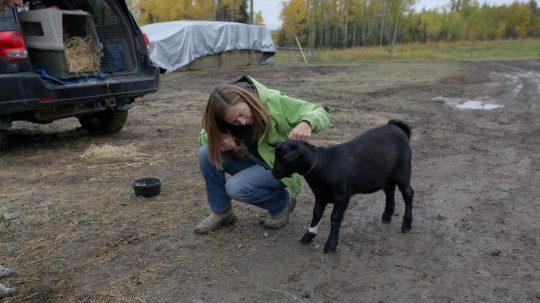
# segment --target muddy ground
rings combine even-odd
[[[540,60],[504,62],[426,63],[373,63],[350,65],[271,66],[163,74],[159,92],[137,100],[123,131],[111,136],[92,136],[79,129],[77,119],[65,119],[46,126],[15,122],[0,153],[0,214],[4,215],[0,231],[0,264],[17,271],[18,275],[0,282],[21,289],[19,295],[4,302],[540,302],[540,109]],[[191,232],[196,223],[208,214],[203,183],[199,175],[196,157],[200,118],[208,94],[214,86],[244,73],[250,74],[269,87],[279,89],[290,95],[331,107],[331,127],[313,137],[313,144],[329,145],[347,141],[364,130],[393,118],[403,119],[412,126],[414,209],[413,231],[405,235],[399,232],[404,205],[400,196],[396,199],[397,214],[391,224],[383,225],[380,220],[384,205],[384,193],[354,196],[344,219],[337,254],[322,254],[329,227],[330,207],[326,212],[314,243],[302,246],[299,241],[311,217],[313,196],[306,184],[287,228],[269,231],[258,224],[259,209],[234,202],[239,221],[236,225],[202,237]],[[148,199],[135,197],[129,180],[149,175],[163,180],[161,195]],[[480,101],[481,105],[503,105],[493,110],[458,108],[469,101]]]

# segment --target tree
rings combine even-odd
[[[299,36],[303,32],[306,21],[306,5],[304,0],[291,0],[288,2],[282,1],[283,8],[280,14],[280,17],[282,21],[282,27],[280,31],[280,36],[279,40],[282,45],[295,45],[295,37]]]
[[[255,15],[255,17],[254,24],[259,25],[265,25],[265,22],[261,12],[259,10]]]
[[[389,0],[389,25],[391,30],[388,31],[389,35],[388,39],[389,41],[388,45],[389,55],[389,59],[391,62],[397,36],[399,25],[400,20],[405,11],[409,11],[412,4],[414,4],[414,1],[408,0]]]
[[[531,12],[531,16],[530,18],[528,35],[532,37],[539,37],[540,35],[540,9],[539,9],[536,1],[534,0],[530,0],[529,3],[529,7]]]
[[[244,23],[248,23],[249,17],[247,10],[248,5],[247,4],[247,0],[217,0],[215,20],[220,21],[227,21]]]
[[[163,0],[141,0],[139,6],[140,4],[141,13],[139,17],[139,22],[142,24],[179,20],[211,20],[213,17],[214,5],[213,0]]]

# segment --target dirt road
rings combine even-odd
[[[70,119],[43,126],[16,123],[0,153],[0,214],[4,216],[0,230],[0,264],[17,271],[18,276],[0,282],[20,288],[20,295],[5,302],[540,302],[540,129],[540,60],[506,62],[426,63],[374,63],[353,65],[277,66],[164,74],[159,92],[136,101],[125,129],[114,136],[94,137],[78,129],[78,121]],[[304,247],[299,241],[311,216],[313,196],[305,184],[289,226],[280,230],[267,230],[258,224],[258,209],[238,203],[233,204],[240,220],[236,225],[202,237],[192,233],[193,226],[208,213],[203,184],[198,172],[196,139],[206,98],[214,86],[247,72],[266,85],[283,91],[290,95],[331,107],[331,126],[313,137],[313,144],[328,145],[344,142],[365,129],[398,117],[412,125],[414,208],[413,230],[407,234],[400,233],[403,204],[400,195],[396,201],[397,215],[389,226],[379,222],[384,206],[384,193],[354,196],[344,219],[337,255],[321,253],[329,230],[329,208],[323,219],[315,242]],[[163,181],[162,194],[152,199],[135,198],[129,180],[146,176],[160,177]]]

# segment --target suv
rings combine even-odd
[[[44,124],[59,119],[70,117],[78,118],[82,127],[91,133],[112,133],[121,130],[127,119],[128,111],[135,98],[157,91],[159,86],[159,68],[151,63],[148,53],[148,40],[138,27],[124,0],[31,0],[25,2],[22,8],[8,8],[0,13],[0,130],[10,128],[12,121],[21,120]],[[62,41],[67,38],[67,34],[83,36],[93,34],[100,51],[97,63],[98,67],[94,75],[71,74],[66,69],[66,63],[62,48]],[[44,41],[44,45],[51,45],[56,37],[61,47],[31,47],[31,38],[37,38],[33,41]],[[41,22],[27,18],[30,14],[48,17],[55,16]],[[57,32],[48,33],[55,23]],[[56,76],[49,74],[60,71]]]

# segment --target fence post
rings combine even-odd
[[[291,47],[289,47],[289,59],[288,63],[291,63],[292,61],[293,51]]]
[[[297,37],[296,35],[295,37],[296,41],[300,50],[302,56],[305,63],[307,64],[308,62],[304,54],[303,50]]]

